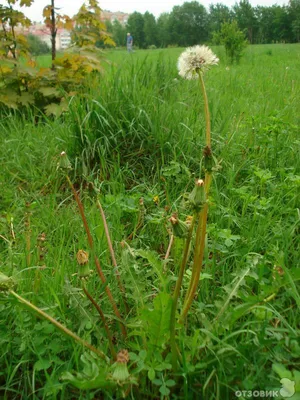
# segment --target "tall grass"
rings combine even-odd
[[[106,353],[109,349],[103,331],[78,282],[75,253],[87,247],[81,220],[65,180],[58,176],[57,165],[61,150],[67,151],[74,167],[70,175],[80,194],[95,241],[95,253],[99,256],[106,277],[112,275],[104,228],[89,186],[91,180],[101,191],[104,208],[130,307],[139,303],[140,309],[149,307],[162,282],[146,257],[132,255],[140,247],[155,251],[163,259],[168,245],[167,218],[172,210],[184,214],[184,192],[189,191],[200,170],[199,162],[204,144],[205,120],[195,83],[181,81],[177,76],[176,61],[181,49],[138,51],[130,56],[124,52],[111,52],[102,76],[87,88],[85,99],[71,98],[68,112],[60,119],[42,119],[37,122],[34,114],[25,116],[15,111],[1,119],[0,127],[0,271],[18,278],[18,292]],[[280,380],[272,366],[279,364],[291,371],[298,368],[299,346],[297,348],[299,292],[299,149],[300,62],[298,45],[250,46],[240,65],[228,66],[222,48],[213,49],[221,59],[220,67],[210,70],[206,80],[211,113],[213,148],[221,167],[215,174],[218,179],[213,183],[208,228],[208,243],[201,289],[196,300],[186,333],[180,340],[184,369],[181,383],[175,391],[179,398],[230,399],[236,390],[277,388]],[[81,348],[60,335],[52,326],[19,307],[14,300],[1,295],[0,340],[0,396],[7,398],[94,398],[101,395],[96,391],[74,391],[59,379],[63,371],[81,370]],[[154,357],[132,398],[158,396],[159,387],[147,378],[148,371],[156,366]],[[113,324],[114,317],[104,297],[104,287],[93,277],[87,284],[88,291],[99,297],[106,318]],[[181,251],[181,242],[176,240],[167,268],[171,287],[177,275],[177,258]],[[144,197],[146,213],[142,228],[136,231],[129,248],[119,244],[134,231],[139,221],[139,198]],[[30,212],[31,264],[26,264],[26,215]],[[142,348],[139,339],[133,335],[132,342],[123,342],[138,358]],[[43,231],[46,235],[44,258],[39,258],[37,238]],[[139,329],[138,315],[130,315],[127,322],[131,329]],[[116,281],[111,277],[109,284],[118,301],[122,301]],[[157,379],[169,380],[169,369],[155,371]],[[159,197],[158,206],[153,200],[154,195]]]

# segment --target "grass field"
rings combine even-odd
[[[130,55],[123,51],[109,51],[103,74],[87,83],[85,98],[71,98],[67,113],[60,118],[36,118],[33,111],[26,114],[12,112],[5,115],[0,122],[0,271],[17,281],[16,292],[46,312],[107,355],[111,352],[102,321],[84,294],[84,287],[78,276],[76,253],[82,248],[98,256],[112,293],[124,316],[128,335],[126,339],[122,337],[114,314],[105,294],[105,288],[94,271],[84,285],[100,304],[110,329],[114,331],[113,344],[117,352],[126,348],[131,356],[128,365],[130,376],[113,388],[108,387],[115,370],[92,356],[87,350],[31,311],[10,295],[0,292],[0,397],[4,399],[109,399],[126,397],[134,399],[236,399],[235,391],[276,391],[279,399],[282,378],[290,379],[289,393],[295,388],[294,400],[300,399],[299,293],[299,203],[300,45],[263,45],[249,47],[239,65],[228,65],[222,47],[213,48],[221,62],[205,75],[212,125],[212,148],[219,165],[213,176],[206,243],[205,261],[199,289],[186,325],[176,325],[177,344],[182,357],[177,372],[171,368],[167,315],[169,306],[167,294],[173,291],[183,251],[183,239],[176,238],[168,262],[164,262],[170,238],[168,219],[176,210],[183,220],[189,215],[185,202],[186,194],[192,190],[195,178],[202,177],[201,164],[205,125],[203,102],[197,81],[185,81],[179,78],[176,65],[181,49],[137,51]],[[93,251],[89,248],[79,211],[67,181],[57,166],[62,151],[66,151],[73,167],[68,174],[81,198],[94,241]],[[121,292],[115,279],[103,223],[96,202],[91,183],[99,189],[101,202],[106,216],[129,309],[125,312]],[[191,275],[191,259],[184,275],[181,303]],[[50,56],[38,59],[41,66],[48,66]],[[239,399],[254,398],[244,393],[238,393]]]

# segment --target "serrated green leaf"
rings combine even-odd
[[[82,373],[76,372],[74,375],[69,372],[64,372],[61,377],[61,379],[67,381],[77,388],[83,390],[87,390],[101,388],[111,388],[115,387],[115,383],[108,379],[108,367],[105,365],[100,365],[100,360],[96,358],[92,355],[88,353],[84,353],[81,357],[81,361],[84,365]]]
[[[170,321],[171,310],[172,302],[172,298],[170,294],[162,292],[163,293],[158,294],[154,300],[154,309],[150,310],[148,309],[144,309],[141,316],[143,321],[143,324],[145,329],[145,333],[149,340],[149,344],[155,347],[163,348],[169,337]]]
[[[62,114],[63,110],[63,107],[59,104],[52,103],[45,107],[45,112],[47,116],[49,116],[54,115],[52,116],[58,117]]]
[[[36,371],[47,370],[51,365],[51,361],[44,359],[40,359],[42,360],[38,360],[34,365],[34,367]]]
[[[56,88],[52,87],[41,87],[40,89],[39,87],[39,92],[43,94],[43,96],[48,97],[54,96],[57,97],[61,94],[59,92]]]

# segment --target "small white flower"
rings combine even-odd
[[[226,70],[227,71],[231,70],[230,69],[227,65]]]
[[[177,67],[178,65],[179,75],[186,79],[198,79],[198,73],[207,71],[210,67],[210,66],[218,64],[219,59],[217,57],[210,48],[204,45],[198,45],[191,47],[187,48],[179,57]]]

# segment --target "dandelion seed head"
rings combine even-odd
[[[218,64],[219,60],[209,47],[202,45],[203,46],[197,45],[192,47],[188,47],[179,57],[177,67],[178,65],[179,75],[186,79],[198,79],[198,73],[207,71],[212,65]]]

